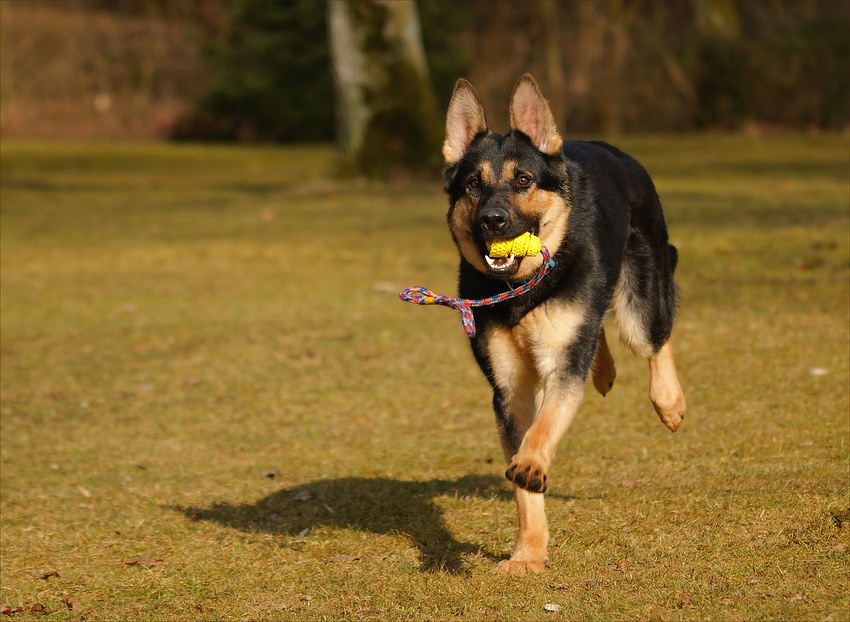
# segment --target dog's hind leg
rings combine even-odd
[[[604,396],[610,391],[616,378],[616,372],[615,363],[607,342],[604,328],[600,330],[595,357],[592,368],[592,377],[594,386],[599,393]]]
[[[673,356],[672,346],[669,340],[649,359],[650,377],[650,397],[655,409],[661,420],[671,431],[675,432],[681,424],[684,417],[686,407],[685,400],[676,371]]]
[[[679,428],[685,415],[685,399],[676,373],[670,336],[672,330],[676,296],[672,273],[676,255],[665,246],[663,254],[659,252],[652,254],[636,235],[630,239],[630,245],[615,295],[613,308],[620,330],[621,340],[639,357],[648,360],[650,371],[650,398],[662,422],[673,432]]]

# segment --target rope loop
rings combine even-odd
[[[540,251],[543,255],[543,264],[531,280],[514,289],[484,299],[465,299],[437,294],[423,287],[415,286],[404,290],[399,294],[400,300],[421,305],[437,305],[452,308],[460,312],[462,324],[465,331],[470,338],[474,337],[476,333],[475,321],[472,311],[472,307],[490,306],[519,296],[527,292],[538,284],[548,273],[555,264],[547,248],[542,247]]]

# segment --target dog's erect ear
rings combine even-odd
[[[445,161],[448,166],[452,166],[461,159],[476,135],[488,129],[485,113],[475,90],[470,83],[463,79],[458,79],[448,108],[446,124],[446,135],[442,150]]]
[[[558,131],[548,104],[535,80],[530,74],[526,73],[519,80],[515,86],[510,100],[510,127],[528,136],[537,149],[549,155],[557,155],[560,151],[563,140]]]

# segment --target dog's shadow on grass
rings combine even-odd
[[[253,504],[239,505],[220,503],[207,507],[175,507],[193,521],[211,521],[248,533],[271,533],[289,537],[283,540],[290,546],[299,546],[300,536],[320,526],[355,529],[380,534],[400,534],[409,538],[419,551],[420,568],[426,572],[441,570],[453,573],[464,573],[462,558],[465,554],[479,553],[496,560],[501,559],[477,544],[457,541],[446,527],[440,507],[433,500],[438,497],[447,496],[493,498],[503,501],[513,499],[513,493],[501,485],[502,477],[472,474],[453,480],[406,481],[382,478],[366,478],[352,477],[319,481],[280,490]]]

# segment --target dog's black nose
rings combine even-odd
[[[486,206],[478,213],[478,221],[483,233],[491,235],[500,235],[507,229],[509,218],[508,210],[500,206]]]

